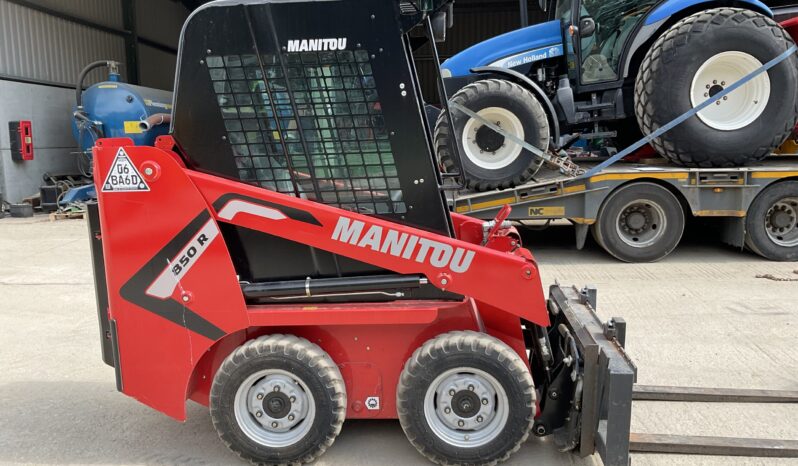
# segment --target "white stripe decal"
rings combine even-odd
[[[282,220],[288,218],[280,211],[269,207],[239,200],[230,200],[218,213],[219,218],[226,220],[232,220],[238,213],[246,213],[265,218],[275,220]]]
[[[211,219],[198,231],[186,245],[172,260],[168,262],[166,267],[146,291],[146,294],[155,297],[162,299],[168,299],[174,292],[175,288],[183,277],[191,268],[208,247],[219,234],[219,230],[215,222]]]

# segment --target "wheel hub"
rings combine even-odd
[[[504,136],[495,131],[475,118],[469,118],[464,125],[461,136],[461,141],[463,149],[463,155],[472,163],[478,167],[488,170],[499,170],[512,164],[519,156],[523,149],[519,144],[506,140]],[[521,140],[525,139],[524,127],[519,118],[510,110],[500,107],[488,107],[475,112],[481,117],[491,122]]]
[[[767,235],[775,244],[785,247],[792,247],[798,245],[798,198],[787,198],[777,201],[769,210],[765,219],[765,227]]]
[[[625,243],[633,247],[647,247],[655,243],[660,240],[664,233],[666,224],[666,218],[663,208],[653,201],[648,200],[631,202],[622,208],[617,219],[617,232],[620,239]]]
[[[638,233],[644,230],[648,223],[648,218],[645,212],[640,209],[635,209],[626,214],[625,223],[628,231]]]
[[[264,397],[263,404],[263,409],[269,417],[276,419],[281,419],[287,416],[291,409],[291,402],[288,396],[281,392],[272,392]]]
[[[487,126],[482,126],[477,129],[475,137],[476,143],[479,147],[479,148],[485,152],[489,152],[494,153],[504,145],[505,137]],[[501,128],[500,120],[494,123]]]
[[[462,447],[476,447],[488,443],[501,433],[509,415],[508,399],[503,387],[493,376],[481,370],[469,368],[449,369],[441,374],[430,384],[424,399],[424,412],[429,426],[439,439],[451,445]]]
[[[697,117],[709,127],[723,131],[730,131],[740,129],[754,122],[766,108],[770,94],[770,81],[768,73],[762,73],[745,84],[699,112]],[[721,92],[727,87],[759,68],[763,65],[757,58],[747,53],[738,51],[727,51],[715,55],[706,60],[695,73],[690,90],[691,105],[696,107]]]
[[[309,390],[300,379],[289,373],[276,369],[266,369],[251,376],[241,384],[236,394],[235,415],[239,425],[247,436],[260,443],[272,447],[292,445],[307,434],[315,416],[315,405]]]
[[[476,416],[480,409],[481,403],[478,396],[474,392],[466,390],[462,390],[455,393],[454,397],[452,397],[452,409],[457,416],[464,418],[470,418]]]

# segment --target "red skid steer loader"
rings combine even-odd
[[[201,6],[187,21],[182,31],[171,134],[159,138],[155,147],[134,146],[127,138],[99,140],[94,149],[95,177],[99,198],[89,211],[103,357],[115,370],[118,390],[178,420],[185,420],[187,398],[207,406],[222,441],[242,458],[260,464],[294,464],[312,461],[332,445],[345,419],[398,418],[411,443],[430,460],[443,464],[494,464],[509,457],[529,435],[553,435],[559,448],[586,456],[598,451],[607,465],[627,465],[632,387],[637,372],[623,351],[625,324],[620,318],[602,324],[595,313],[596,290],[552,286],[546,302],[535,260],[506,220],[509,207],[491,223],[450,213],[441,185],[412,56],[413,48],[442,36],[451,13],[448,1],[411,2],[354,0],[305,1],[223,0]]]

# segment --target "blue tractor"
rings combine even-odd
[[[612,141],[620,148],[659,128],[787,50],[794,41],[772,18],[772,11],[758,0],[715,1],[693,0],[540,0],[540,7],[550,15],[547,22],[516,30],[479,43],[442,62],[442,72],[450,99],[540,149],[559,148],[578,139]],[[653,147],[663,156],[678,164],[694,167],[736,167],[766,157],[790,135],[798,119],[798,61],[795,54],[652,142]],[[451,120],[443,111],[435,127],[435,145],[442,166],[449,171],[457,171],[452,144],[456,142],[469,188],[480,190],[512,187],[531,179],[542,160],[454,106]]]

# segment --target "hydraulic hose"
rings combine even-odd
[[[89,64],[81,70],[76,82],[76,103],[79,110],[82,106],[82,101],[83,83],[88,73],[97,68],[104,67],[108,67],[115,71],[118,65],[118,62],[111,60],[99,60]]]

